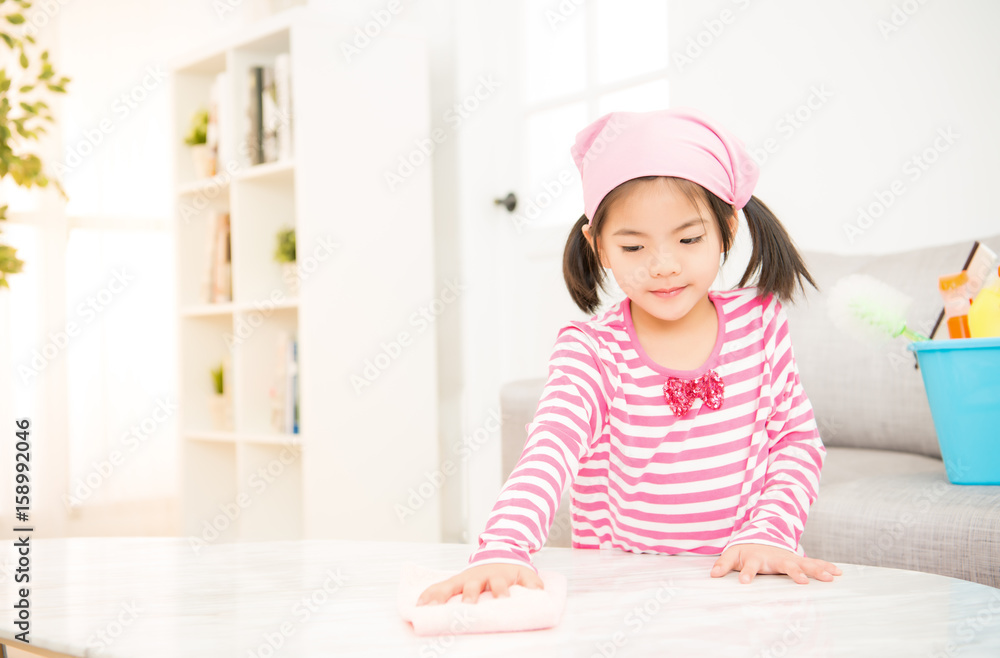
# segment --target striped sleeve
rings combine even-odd
[[[795,362],[785,313],[778,301],[774,299],[772,314],[765,313],[765,347],[771,367],[773,406],[766,425],[768,440],[767,467],[759,497],[751,510],[748,520],[730,540],[727,546],[749,543],[770,545],[803,554],[799,544],[810,507],[817,497],[820,473],[826,452],[821,440],[811,405],[801,385]]]
[[[602,432],[608,408],[605,389],[607,377],[598,357],[595,341],[579,328],[569,325],[559,332],[548,366],[548,378],[532,423],[527,424],[528,436],[519,460],[506,481],[488,518],[484,532],[478,536],[478,547],[469,558],[469,564],[510,563],[529,566],[537,571],[531,563],[530,555],[538,551],[545,542],[565,487],[576,475],[581,460]]]

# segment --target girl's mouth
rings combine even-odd
[[[687,286],[682,286],[666,289],[659,289],[650,292],[656,296],[662,298],[669,298],[674,297],[681,293]]]

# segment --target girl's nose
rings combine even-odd
[[[679,273],[680,267],[678,260],[669,249],[664,248],[656,250],[649,267],[649,272],[652,277],[656,277],[672,275]]]

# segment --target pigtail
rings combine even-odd
[[[754,196],[749,201],[743,209],[749,227],[752,243],[752,252],[749,262],[738,287],[744,287],[750,279],[757,275],[758,296],[763,297],[773,293],[781,302],[792,301],[797,286],[805,290],[803,278],[814,287],[818,289],[795,246],[781,222],[765,204]]]
[[[571,297],[578,307],[586,313],[594,314],[600,305],[599,289],[603,288],[605,273],[594,250],[583,235],[582,229],[588,222],[587,216],[582,214],[571,230],[563,253],[563,275]]]

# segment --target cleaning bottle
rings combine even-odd
[[[998,277],[991,282],[986,282],[972,304],[968,314],[968,320],[971,337],[977,338],[992,337],[1000,337],[1000,267],[998,267]]]
[[[968,320],[970,305],[966,287],[968,276],[965,270],[957,274],[941,276],[939,280],[939,288],[944,301],[944,309],[950,339],[954,339],[971,337]]]

